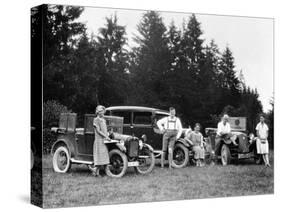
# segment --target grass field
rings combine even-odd
[[[271,194],[274,192],[274,181],[273,168],[266,168],[262,165],[256,165],[250,160],[242,162],[238,164],[226,166],[217,165],[213,166],[197,167],[190,166],[182,169],[175,169],[169,170],[168,168],[162,169],[158,166],[160,161],[156,160],[157,164],[154,170],[149,175],[139,175],[135,173],[133,169],[129,170],[123,178],[119,179],[115,179],[105,176],[98,178],[93,177],[88,169],[85,165],[73,165],[69,173],[65,174],[54,173],[52,169],[51,156],[45,156],[43,162],[43,194],[44,202],[43,206],[46,208],[55,207],[64,207],[101,204],[129,203],[153,201],[178,200],[200,198],[223,197],[246,195]],[[270,162],[273,164],[273,157]]]

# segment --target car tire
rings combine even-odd
[[[64,146],[59,146],[55,151],[53,155],[53,168],[55,172],[60,173],[64,173],[68,172],[71,166],[70,156],[69,153],[68,149]]]
[[[173,156],[172,167],[177,168],[182,168],[186,166],[188,164],[189,160],[189,152],[187,148],[183,144],[179,143],[174,146]]]
[[[140,153],[138,154],[142,154],[141,151],[142,152],[151,160],[150,164],[146,168],[142,166],[140,166],[134,167],[137,172],[137,173],[142,174],[146,174],[150,173],[153,169],[155,165],[155,158],[154,153],[147,148],[143,148],[140,152]],[[139,164],[140,162],[143,159],[139,159]]]
[[[231,160],[231,156],[229,148],[226,144],[223,144],[221,148],[221,162],[223,166],[230,164]]]
[[[109,156],[110,164],[106,166],[105,171],[108,176],[118,178],[122,177],[125,174],[128,167],[128,162],[127,157],[124,153],[117,149],[114,149],[109,152]],[[120,167],[121,166],[123,167]]]

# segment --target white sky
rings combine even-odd
[[[221,51],[228,45],[231,50],[232,50],[235,61],[236,70],[238,71],[242,70],[245,78],[246,84],[253,88],[257,88],[262,103],[265,111],[271,108],[269,102],[273,95],[273,76],[274,72],[273,61],[273,30],[274,24],[273,19],[226,16],[200,14],[196,14],[197,19],[201,24],[201,28],[203,32],[202,38],[204,38],[206,44],[213,38]],[[127,37],[129,45],[131,46],[135,45],[132,39],[137,32],[136,26],[140,21],[144,11],[136,10],[131,10],[100,8],[86,7],[78,21],[86,23],[89,34],[93,33],[97,36],[98,29],[105,24],[105,18],[115,14],[117,14],[119,24],[126,26]],[[173,19],[176,26],[181,28],[184,18],[187,22],[191,13],[160,12],[167,27]]]

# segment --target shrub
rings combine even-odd
[[[70,112],[72,111],[67,109],[67,107],[54,100],[49,100],[43,104],[43,124],[44,128],[50,128],[54,126],[58,126],[59,118],[61,113]]]
[[[43,154],[50,154],[52,145],[53,145],[56,140],[57,136],[55,133],[51,132],[52,131],[48,128],[44,128],[46,129],[43,129]]]
[[[51,150],[51,148],[56,139],[56,134],[51,132],[51,127],[53,127],[58,126],[59,118],[61,113],[70,112],[72,111],[67,109],[67,107],[54,100],[49,100],[43,104],[43,128],[44,126],[43,133],[43,153],[45,154],[49,154]]]

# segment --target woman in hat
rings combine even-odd
[[[93,173],[95,176],[99,176],[99,171],[102,166],[109,164],[109,155],[107,147],[104,142],[106,140],[110,140],[109,136],[108,138],[108,133],[105,118],[104,120],[105,107],[101,105],[100,105],[96,107],[96,111],[97,117],[95,118],[94,119],[93,123],[95,131],[95,139],[93,147],[93,155],[95,168],[93,169]]]

